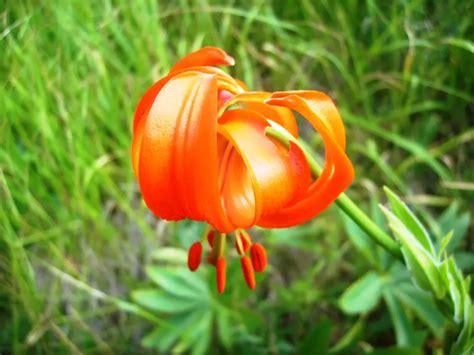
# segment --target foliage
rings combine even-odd
[[[471,210],[473,203],[473,116],[474,58],[472,0],[438,2],[426,0],[383,2],[370,1],[285,1],[181,0],[174,2],[150,0],[118,1],[6,1],[0,10],[0,117],[0,353],[126,353],[191,349],[195,353],[241,353],[251,348],[253,353],[327,353],[418,354],[436,351],[459,353],[473,345],[469,280],[474,268]],[[181,56],[198,47],[209,44],[222,46],[241,64],[231,72],[255,89],[322,88],[336,100],[347,126],[349,156],[354,160],[358,178],[347,194],[385,230],[388,225],[402,247],[407,268],[371,240],[366,233],[334,207],[310,223],[293,229],[253,231],[269,249],[271,270],[259,278],[256,292],[246,290],[237,259],[229,264],[229,283],[224,296],[216,296],[211,267],[194,274],[183,270],[185,248],[200,236],[202,226],[194,222],[168,223],[154,219],[143,204],[132,176],[129,153],[132,111],[142,92]],[[387,190],[390,208],[378,209],[383,184],[400,191],[400,198]],[[317,136],[303,126],[303,136],[317,152],[320,147]]]

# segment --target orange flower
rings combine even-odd
[[[235,60],[219,48],[207,47],[190,54],[177,62],[166,76],[157,82],[143,95],[136,109],[133,125],[132,159],[134,172],[138,180],[144,201],[155,215],[166,220],[180,220],[185,218],[207,222],[212,228],[212,253],[207,259],[217,267],[218,290],[222,293],[225,283],[225,267],[224,251],[226,234],[234,231],[236,250],[241,257],[244,276],[251,289],[255,283],[253,271],[262,271],[266,262],[265,249],[259,244],[252,245],[250,237],[245,231],[255,225],[268,228],[289,227],[306,222],[327,208],[350,184],[354,175],[353,167],[345,152],[345,130],[339,114],[332,100],[325,94],[317,91],[261,92],[249,92],[243,83],[213,66],[233,65]],[[299,146],[291,141],[289,149],[266,135],[267,127],[276,126],[298,138],[298,129],[292,109],[302,115],[320,134],[325,146],[325,163],[321,175],[313,182],[305,155]],[[189,253],[189,267],[194,270],[199,266],[202,249],[194,244]],[[252,263],[246,256],[251,248]],[[202,239],[207,239],[208,229]]]

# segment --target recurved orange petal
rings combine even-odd
[[[223,65],[230,66],[235,64],[234,58],[229,55],[223,50],[219,48],[215,47],[204,47],[193,52],[179,60],[171,69],[170,72],[200,66],[210,66]]]
[[[176,76],[187,72],[190,70],[186,69],[176,70],[171,73],[170,74],[154,83],[145,93],[141,98],[137,106],[134,114],[133,131],[135,132],[140,120],[145,117],[159,92],[167,82]],[[215,75],[218,81],[218,85],[220,89],[224,89],[234,94],[244,91],[242,89],[235,79],[220,69],[208,66],[202,66],[200,67],[193,67],[191,72],[199,72],[199,73]]]
[[[305,169],[306,160],[300,160],[293,149],[289,151],[278,143],[266,137],[265,130],[269,125],[265,118],[257,113],[246,109],[238,109],[225,112],[219,121],[218,132],[228,140],[234,149],[226,167],[226,174],[221,192],[226,210],[231,221],[241,228],[248,228],[258,222],[262,216],[276,212],[291,201],[302,185],[308,186],[310,177],[309,168]],[[295,158],[299,166],[295,169]]]
[[[221,109],[222,113],[227,108],[237,103],[245,105],[246,108],[257,112],[262,115],[267,119],[275,122],[282,126],[296,138],[298,137],[298,128],[296,120],[291,110],[284,107],[272,106],[265,103],[264,101],[270,97],[272,93],[264,92],[241,92],[233,97],[231,100],[227,101],[225,106]]]
[[[185,72],[168,81],[157,96],[147,116],[144,124],[142,141],[139,154],[138,175],[143,197],[147,205],[156,215],[169,220],[178,220],[186,217],[196,220],[205,220],[221,231],[231,230],[233,226],[228,223],[223,210],[218,192],[217,132],[217,81],[214,75],[191,72]]]
[[[293,109],[305,117],[320,134],[325,144],[326,156],[324,168],[320,176],[310,187],[305,195],[299,200],[293,202],[272,215],[266,216],[259,224],[264,227],[286,227],[303,223],[325,210],[349,185],[352,181],[354,176],[354,169],[344,151],[345,141],[342,123],[339,125],[340,118],[339,114],[335,115],[331,105],[327,100],[327,96],[322,96],[317,92],[305,92],[301,96],[299,92],[282,93],[273,94],[267,103]],[[321,108],[317,105],[321,97]]]

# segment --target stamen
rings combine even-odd
[[[207,235],[207,240],[209,244],[209,245],[212,249],[214,243],[215,233],[215,231],[214,230],[210,230]]]
[[[239,231],[238,231],[234,233],[235,239],[234,246],[239,255],[244,255],[245,253],[241,236]]]
[[[202,250],[202,244],[199,242],[195,242],[190,248],[188,254],[188,262],[187,260],[188,268],[192,271],[196,271],[198,268],[201,262]]]
[[[254,269],[252,265],[252,262],[248,256],[243,256],[241,259],[242,270],[244,275],[245,280],[247,284],[250,289],[255,289],[256,284],[254,272]]]
[[[217,289],[220,294],[224,291],[226,284],[226,262],[225,258],[221,256],[217,259],[216,264],[216,275]]]
[[[267,260],[266,251],[264,247],[260,244],[258,243],[254,243],[256,244],[253,244],[250,250],[251,258],[254,270],[258,272],[263,272],[265,269],[267,265]]]
[[[213,235],[215,236],[213,240],[212,251],[212,256],[213,260],[217,260],[220,257],[224,255],[226,240],[226,234],[217,232]]]
[[[250,235],[247,232],[243,230],[239,230],[234,233],[235,237],[235,241],[234,244],[237,251],[239,255],[244,255],[250,248],[252,244]]]
[[[244,253],[245,253],[249,250],[252,244],[251,235],[244,230],[240,230],[240,234],[242,238],[241,237]]]

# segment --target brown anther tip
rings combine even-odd
[[[202,246],[200,242],[196,242],[194,243],[193,243],[189,250],[188,255],[188,262],[187,260],[188,268],[192,271],[196,271],[200,265],[202,253]]]
[[[213,230],[212,230],[208,232],[207,237],[208,242],[210,247],[213,247],[215,235],[215,231]]]
[[[214,260],[211,253],[208,253],[206,257],[206,260],[208,264],[212,265],[216,264],[214,262]]]
[[[251,246],[250,252],[253,268],[258,272],[263,272],[265,269],[267,265],[267,260],[266,251],[264,247],[260,244],[256,243]]]
[[[247,284],[250,289],[255,289],[256,285],[255,277],[254,272],[254,268],[253,268],[251,259],[247,256],[243,256],[241,259],[242,270],[244,275],[245,280]]]
[[[224,290],[226,285],[226,261],[224,257],[219,257],[216,262],[216,277],[217,287],[218,293],[223,293]]]

